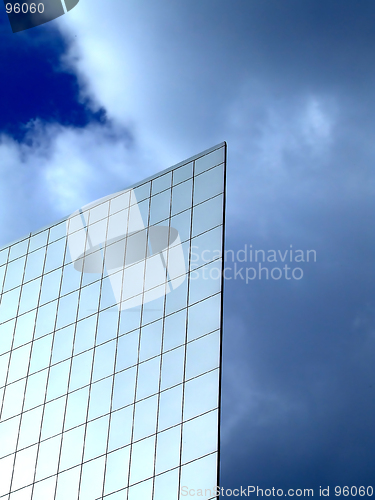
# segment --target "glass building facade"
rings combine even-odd
[[[0,250],[0,498],[8,500],[175,500],[187,497],[189,492],[206,499],[215,497],[214,486],[218,484],[223,263],[226,147],[223,143],[164,171],[130,188],[82,207],[68,218]]]

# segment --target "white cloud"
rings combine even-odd
[[[92,124],[82,129],[34,122],[30,124],[26,142],[19,143],[3,134],[0,141],[0,166],[1,220],[2,232],[1,243],[5,244],[41,227],[68,215],[80,206],[102,196],[121,190],[164,167],[156,162],[149,154],[138,150],[125,129],[111,125]]]
[[[208,34],[203,43],[191,29],[190,23],[195,10],[167,2],[159,4],[142,1],[112,1],[110,8],[108,3],[94,0],[89,3],[83,1],[67,15],[58,20],[63,34],[70,40],[70,49],[63,62],[80,77],[83,96],[87,97],[97,106],[104,106],[111,119],[133,128],[140,145],[150,149],[166,164],[173,164],[223,140],[225,126],[222,106],[227,94],[228,78],[223,73],[223,63],[214,44],[221,39],[221,33]]]

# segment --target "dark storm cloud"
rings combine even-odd
[[[240,281],[226,282],[226,316],[224,350],[222,483],[234,487],[239,484],[258,484],[264,487],[316,487],[320,485],[371,484],[375,462],[374,453],[375,374],[374,370],[375,338],[373,298],[374,203],[373,140],[374,125],[370,110],[374,111],[372,55],[375,47],[368,20],[375,12],[345,4],[335,16],[331,4],[318,6],[307,3],[282,3],[277,11],[277,28],[269,29],[274,14],[258,17],[257,46],[265,63],[251,77],[265,84],[253,98],[248,94],[248,113],[245,104],[237,115],[242,136],[236,143],[248,144],[248,150],[229,152],[228,236],[227,247],[239,249],[246,243],[262,249],[315,248],[318,262],[301,265],[305,274],[300,282],[255,280],[247,285]],[[301,132],[298,111],[310,96],[316,96],[322,105],[323,113],[331,122],[326,135],[317,134],[312,144]],[[269,150],[258,146],[268,140]],[[240,209],[234,199],[242,201]],[[236,194],[231,196],[230,185]]]

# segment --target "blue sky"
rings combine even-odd
[[[222,444],[222,485],[233,488],[242,485],[288,488],[372,484],[375,465],[374,446],[375,389],[374,266],[374,158],[375,8],[372,2],[298,0],[193,0],[186,2],[131,0],[106,2],[82,0],[70,13],[43,26],[12,35],[4,8],[0,13],[2,88],[0,123],[0,238],[3,245],[71,213],[84,204],[118,190],[224,140],[228,142],[227,248],[236,252],[246,245],[265,250],[316,249],[316,262],[302,263],[303,280],[253,280],[247,284],[239,277],[225,282]]]

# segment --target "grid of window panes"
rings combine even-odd
[[[209,491],[217,484],[222,266],[221,254],[223,234],[225,148],[223,144],[184,164],[180,164],[133,188],[146,227],[153,225],[170,226],[178,230],[185,256],[186,278],[178,288],[156,300],[119,312],[106,270],[97,274],[77,271],[72,263],[67,243],[66,220],[35,234],[0,251],[0,431],[0,497],[9,500],[95,500],[176,500],[182,497],[181,488],[203,488],[202,498],[213,498]],[[117,194],[110,198],[106,224],[116,215]]]

